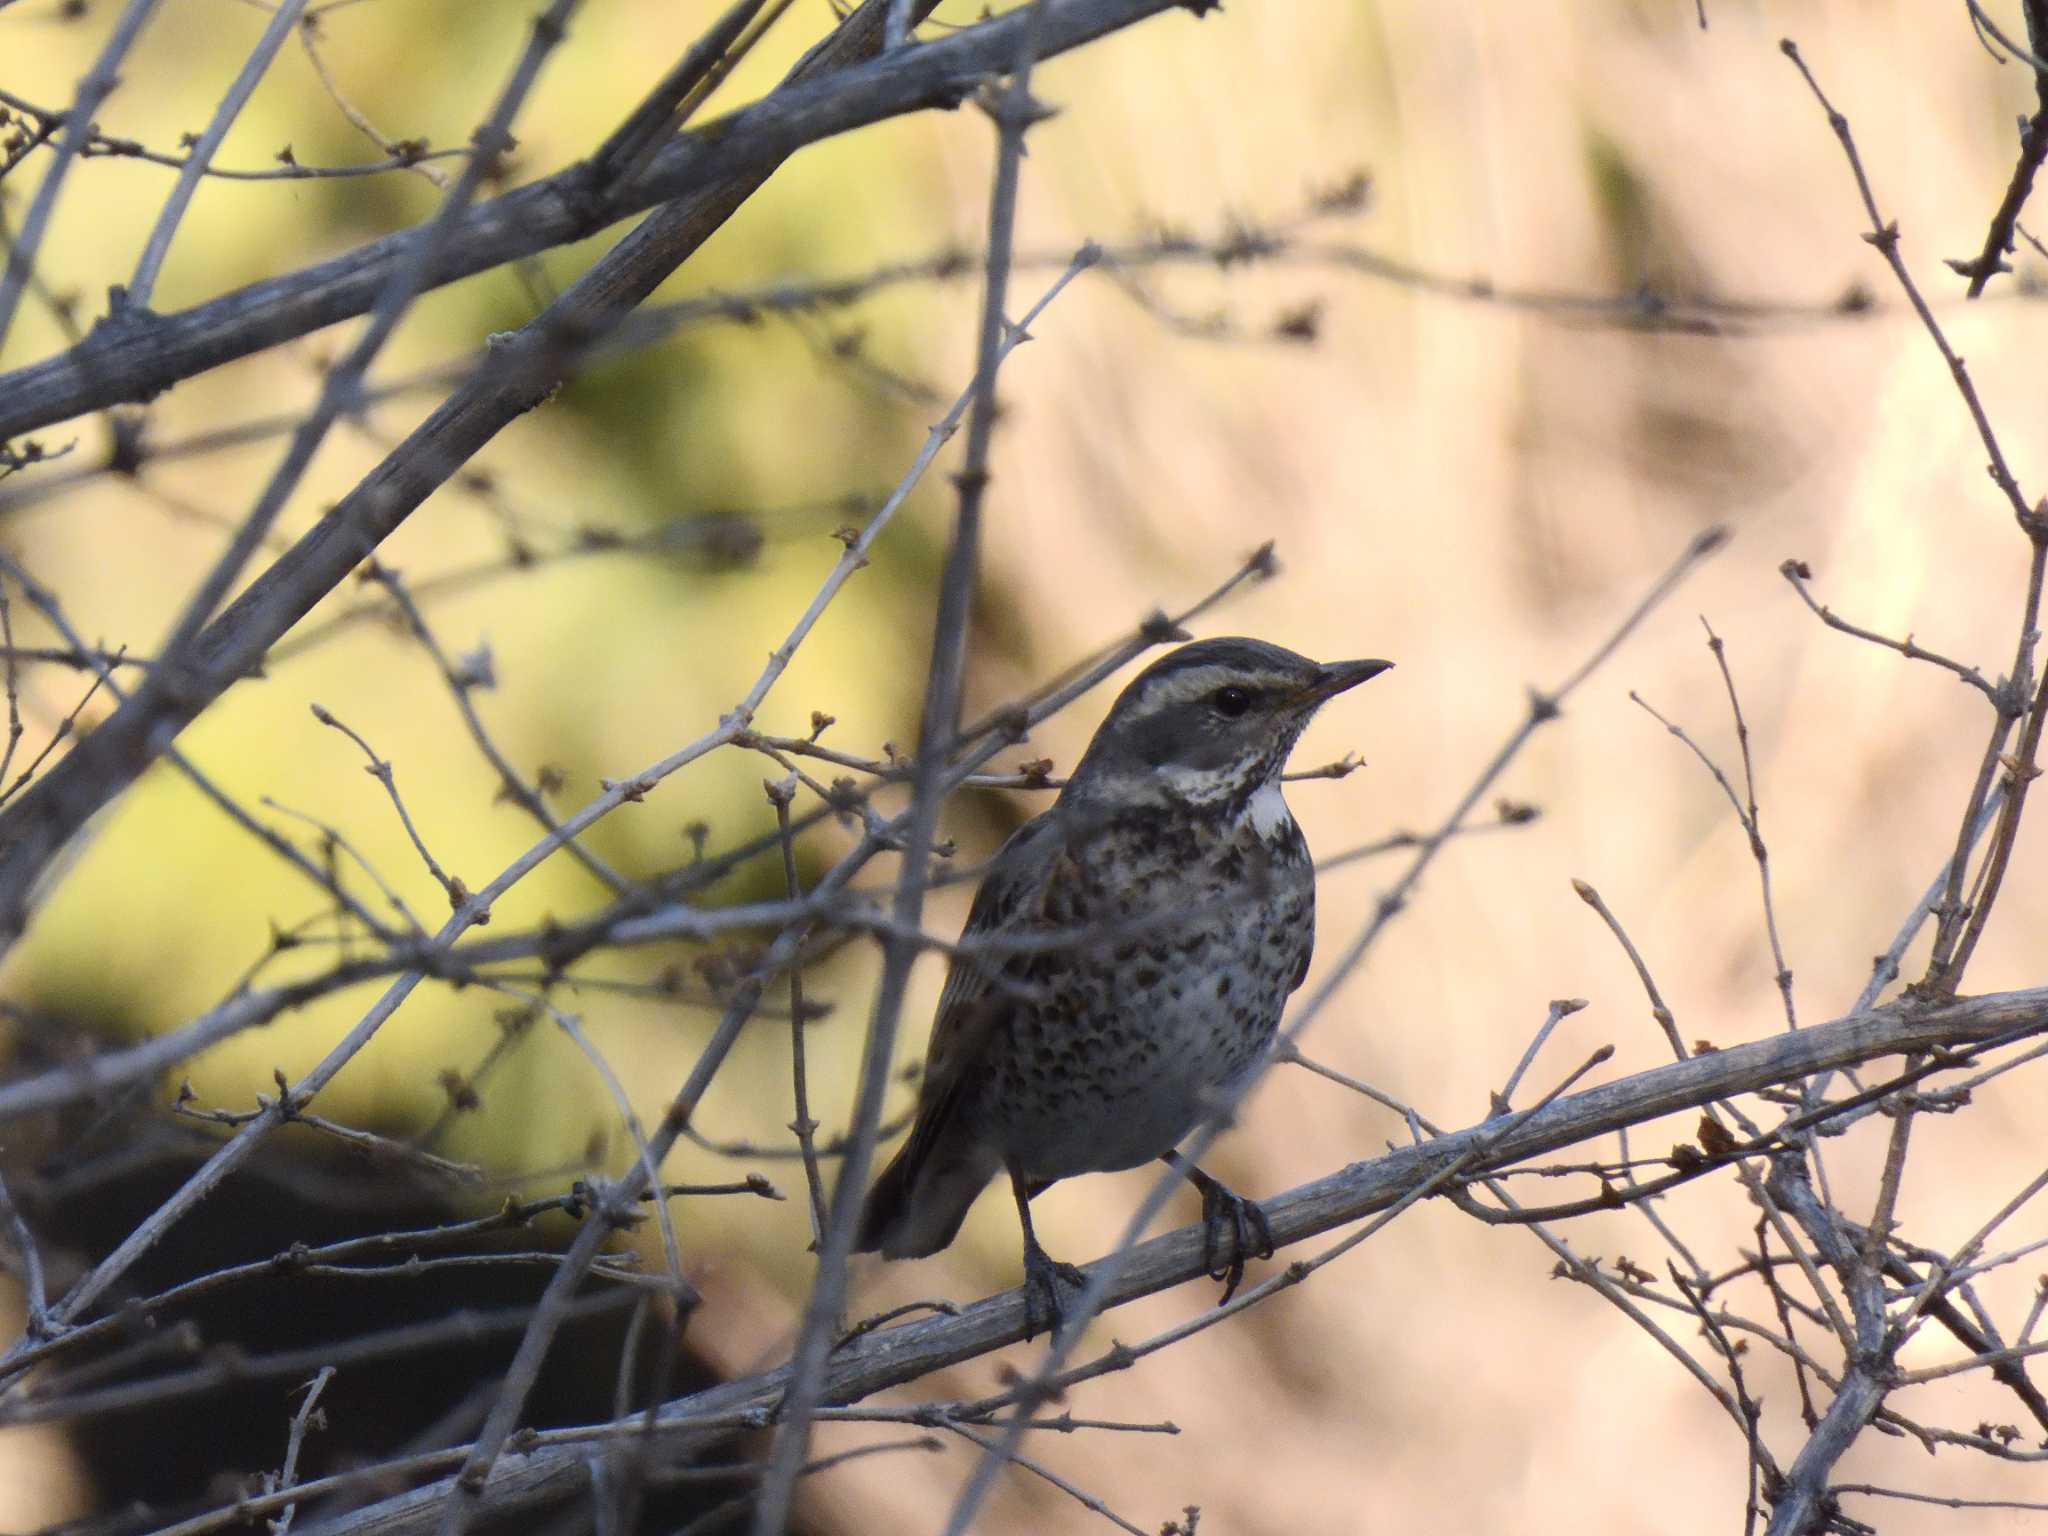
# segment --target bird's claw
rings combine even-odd
[[[1053,1260],[1037,1243],[1028,1243],[1024,1255],[1025,1338],[1027,1342],[1041,1330],[1056,1336],[1067,1320],[1061,1287],[1077,1292],[1086,1285],[1086,1277],[1077,1266]]]
[[[1268,1220],[1260,1206],[1211,1179],[1202,1186],[1204,1233],[1204,1266],[1209,1278],[1223,1283],[1224,1289],[1219,1305],[1228,1303],[1243,1280],[1248,1258],[1268,1259],[1274,1256],[1275,1246]]]

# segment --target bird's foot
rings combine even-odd
[[[1219,1305],[1229,1302],[1243,1280],[1248,1258],[1270,1259],[1275,1254],[1275,1245],[1267,1218],[1258,1204],[1242,1197],[1214,1179],[1205,1176],[1199,1185],[1203,1197],[1204,1263],[1208,1277],[1225,1285]]]
[[[1066,1311],[1061,1288],[1077,1292],[1086,1285],[1086,1277],[1077,1266],[1053,1260],[1047,1252],[1034,1241],[1027,1241],[1024,1252],[1025,1338],[1027,1342],[1041,1330],[1055,1336],[1066,1323]]]

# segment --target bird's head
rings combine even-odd
[[[1324,701],[1391,668],[1392,662],[1371,659],[1321,664],[1281,647],[1248,638],[1219,638],[1181,646],[1146,669],[1117,697],[1074,774],[1067,793],[1103,806],[1175,804],[1205,808],[1240,805],[1262,785],[1276,782],[1302,730]]]

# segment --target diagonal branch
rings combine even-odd
[[[507,425],[546,399],[564,377],[567,357],[623,320],[763,184],[783,155],[844,125],[848,92],[821,84],[788,86],[738,118],[765,112],[768,125],[750,134],[737,119],[685,140],[700,169],[739,165],[716,180],[691,179],[689,192],[658,210],[535,320],[493,348],[484,365],[202,633],[177,687],[153,691],[124,706],[0,816],[0,951],[26,928],[30,893],[52,857],[90,817],[124,791],[179,733],[234,682],[256,670],[268,648],[342,581],[436,489]],[[1040,37],[1041,54],[1064,51],[1170,6],[1171,0],[1071,0],[1047,8]],[[846,20],[796,67],[797,79],[845,68],[877,46],[886,3],[868,3]],[[927,49],[903,50],[918,58],[970,40],[974,46],[947,55],[956,71],[1002,68],[1014,57],[1026,17],[1012,14]],[[874,89],[851,94],[867,121],[879,115],[906,63],[893,57],[856,73]],[[677,145],[656,159],[666,165]]]
[[[1534,1114],[1473,1126],[1360,1162],[1262,1203],[1277,1245],[1287,1246],[1388,1209],[1454,1165],[1469,1179],[1664,1115],[1695,1110],[1716,1100],[1891,1055],[1966,1047],[2048,1031],[2048,987],[1929,1006],[1903,1002],[1659,1067],[1557,1100]],[[832,1355],[823,1386],[824,1402],[848,1403],[1021,1341],[1027,1323],[1023,1292],[1010,1289],[950,1314],[872,1331]],[[669,1404],[658,1417],[666,1454],[682,1459],[737,1429],[763,1426],[791,1383],[787,1367],[717,1386]],[[480,1495],[480,1511],[499,1516],[574,1496],[588,1484],[588,1446],[542,1434],[528,1450],[502,1454]],[[1205,1275],[1204,1231],[1198,1222],[1124,1251],[1104,1300],[1116,1306]],[[446,1478],[366,1507],[323,1528],[327,1536],[406,1536],[432,1528],[452,1488]],[[1107,1367],[1077,1367],[1088,1375],[1112,1368],[1130,1351],[1113,1345]]]
[[[1014,57],[1024,17],[1017,11],[851,69],[844,67],[873,53],[884,18],[863,7],[799,65],[794,78],[762,100],[679,137],[659,150],[642,175],[615,187],[593,178],[589,164],[579,164],[468,210],[424,284],[428,289],[587,237],[643,210],[670,202],[702,209],[742,202],[783,160],[803,147],[893,117],[960,104],[984,78],[1003,72]],[[404,231],[292,274],[241,289],[183,312],[131,326],[103,327],[71,350],[0,377],[0,441],[123,401],[143,401],[198,373],[370,311],[393,266],[403,261],[415,231]],[[1186,0],[1065,0],[1046,9],[1040,56],[1064,54],[1165,10],[1200,8]],[[919,0],[912,12],[920,19],[936,0]]]
[[[2011,268],[2005,258],[2013,251],[2015,230],[2043,161],[2048,159],[2048,65],[2043,64],[2042,51],[2048,47],[2048,0],[2021,0],[2032,52],[2021,55],[2034,71],[2038,109],[2032,117],[2024,121],[2019,154],[2007,189],[1989,225],[1979,254],[1974,261],[1950,263],[1960,273],[1970,278],[1965,297],[1977,299],[1993,275]],[[1975,1],[1971,0],[1971,13],[1980,24],[1988,23]]]
[[[67,175],[93,133],[93,120],[101,105],[118,85],[121,62],[156,9],[157,0],[130,0],[90,73],[81,81],[57,146],[56,157],[43,176],[17,239],[0,270],[0,342],[4,342],[21,299],[35,279],[35,262]],[[0,429],[0,439],[12,435]]]
[[[938,596],[913,791],[891,916],[900,927],[916,930],[920,924],[947,781],[947,746],[958,737],[992,439],[997,412],[997,370],[1008,331],[1005,306],[1013,256],[1017,195],[1026,132],[1042,115],[1028,92],[1048,0],[1033,0],[1009,84],[988,108],[999,132],[972,400],[962,468],[955,477],[959,506]],[[850,1141],[819,1247],[819,1266],[792,1361],[792,1383],[751,1522],[755,1536],[775,1536],[784,1529],[809,1440],[810,1419],[817,1409],[834,1336],[840,1329],[860,1203],[866,1188],[911,970],[922,946],[893,939],[884,947],[884,967],[864,1042]]]
[[[511,422],[548,396],[563,375],[561,337],[599,335],[630,312],[765,180],[766,173],[721,182],[663,208],[598,263],[541,315],[504,344],[384,461],[197,636],[176,687],[145,688],[0,816],[0,947],[25,929],[30,892],[51,857],[97,810],[125,790],[173,738],[236,680],[256,670],[269,647],[341,582],[447,478]],[[837,29],[798,69],[831,69],[858,57],[880,30],[872,5]]]

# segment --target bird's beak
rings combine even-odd
[[[1394,663],[1380,659],[1362,659],[1324,664],[1319,669],[1319,676],[1299,695],[1298,703],[1316,707],[1331,698],[1371,679],[1392,668]]]

